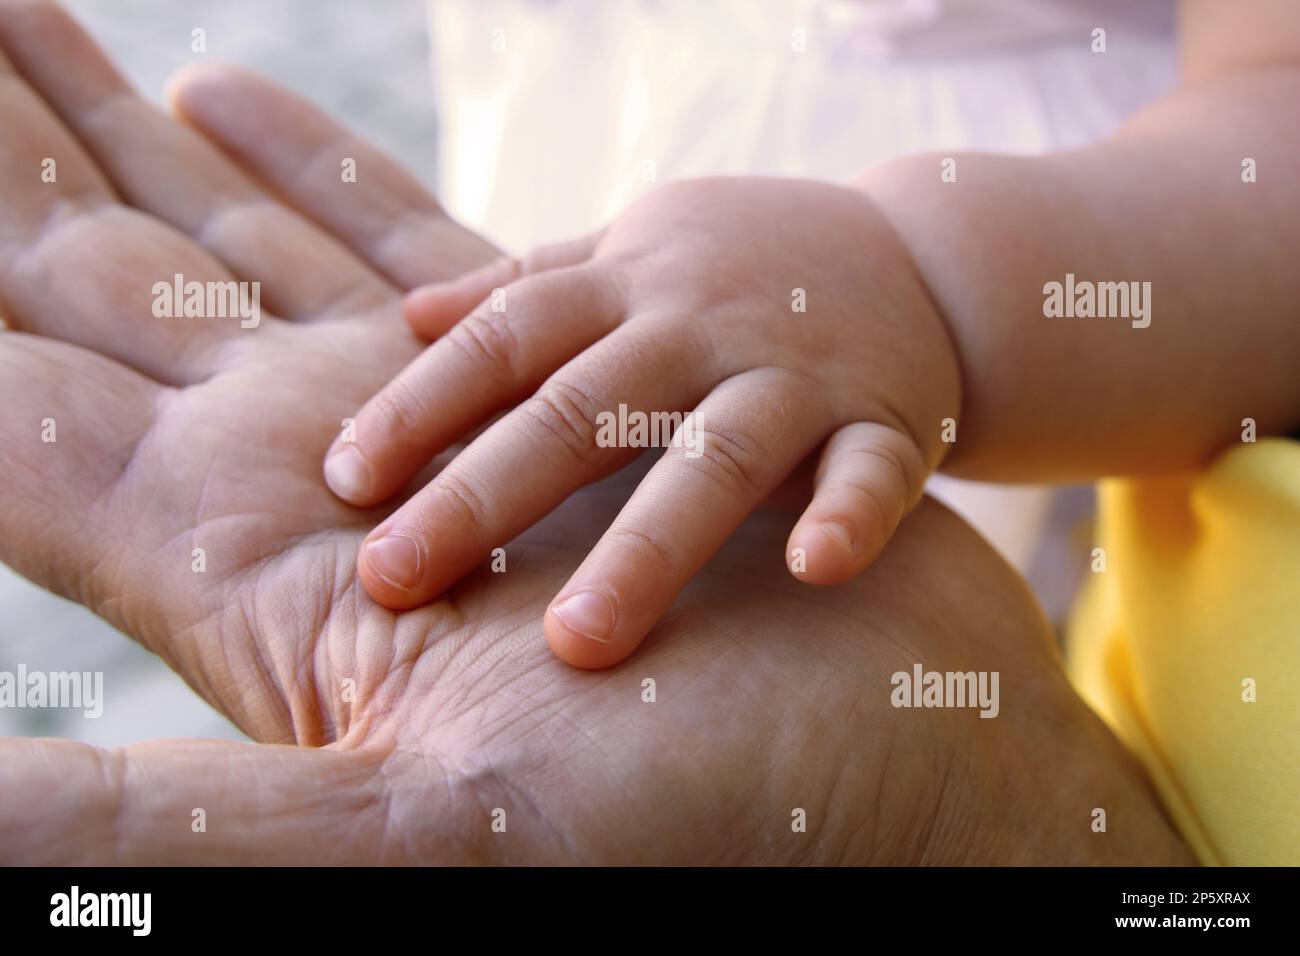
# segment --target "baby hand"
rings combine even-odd
[[[336,441],[324,466],[329,487],[352,505],[373,506],[401,490],[432,458],[501,410],[521,401],[367,537],[358,563],[364,586],[377,601],[398,610],[430,601],[582,486],[604,477],[636,458],[647,442],[666,443],[669,412],[679,424],[674,440],[547,611],[544,630],[555,653],[576,667],[608,667],[629,655],[735,528],[821,445],[813,499],[789,536],[786,563],[800,580],[818,584],[842,583],[868,566],[921,495],[924,482],[943,456],[943,419],[959,415],[960,375],[952,342],[905,249],[870,200],[851,189],[806,181],[741,178],[689,181],[658,188],[593,237],[553,246],[411,293],[406,318],[419,333],[438,340],[358,412],[354,442]]]

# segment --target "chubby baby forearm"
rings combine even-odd
[[[1085,149],[1033,158],[972,154],[931,154],[900,159],[866,171],[854,182],[882,208],[913,257],[952,334],[962,365],[964,401],[944,470],[967,477],[1010,481],[1071,480],[1191,468],[1247,434],[1288,433],[1300,424],[1300,205],[1300,125],[1286,121],[1284,104],[1300,102],[1300,69],[1265,69],[1229,74],[1185,89],[1143,111],[1112,138]]]

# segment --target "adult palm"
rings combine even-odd
[[[172,741],[106,751],[61,741],[5,741],[0,759],[0,853],[10,862],[925,861],[1186,859],[1131,762],[1065,683],[1044,623],[1016,577],[958,519],[927,503],[867,577],[836,591],[812,591],[788,579],[779,552],[792,517],[776,509],[757,516],[694,584],[632,662],[610,673],[580,673],[553,660],[540,634],[543,609],[628,493],[628,475],[590,489],[508,548],[503,574],[485,567],[435,604],[399,616],[372,603],[354,579],[357,543],[385,512],[358,512],[333,499],[321,480],[322,455],[346,417],[419,351],[397,316],[399,290],[472,267],[495,251],[450,221],[410,178],[301,101],[248,74],[223,69],[191,73],[174,88],[177,124],[134,96],[88,38],[55,6],[31,0],[1,0],[0,299],[13,330],[0,335],[0,398],[4,411],[0,557],[33,580],[85,604],[153,650],[260,744]],[[933,669],[1001,672],[1001,715],[891,708],[889,675],[918,661]],[[267,313],[253,330],[234,319],[156,318],[155,282],[259,280]],[[1092,807],[1109,809],[1109,833],[1091,832]]]

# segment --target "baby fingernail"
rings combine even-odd
[[[595,590],[580,590],[554,603],[551,609],[564,625],[579,635],[604,643],[611,641],[616,620],[616,612],[612,601],[604,594]]]
[[[401,590],[412,590],[421,580],[422,563],[420,549],[415,540],[405,534],[390,533],[365,545],[366,562],[385,582]]]
[[[851,555],[855,555],[855,549],[851,532],[846,525],[839,522],[822,522],[821,530],[840,545]]]
[[[438,303],[442,298],[442,284],[433,284],[416,288],[408,293],[403,299],[403,311],[421,312]]]
[[[372,478],[369,465],[356,447],[346,443],[341,449],[328,456],[325,463],[324,472],[326,483],[336,495],[347,501],[362,500],[370,493]]]

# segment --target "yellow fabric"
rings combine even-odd
[[[1074,616],[1068,648],[1070,671],[1080,692],[1142,760],[1173,819],[1203,863],[1230,865],[1300,865],[1300,441],[1271,439],[1232,448],[1202,472],[1170,478],[1108,481],[1100,485],[1097,547],[1104,549],[1105,570],[1091,575]],[[1254,680],[1256,702],[1244,701],[1246,679]]]

